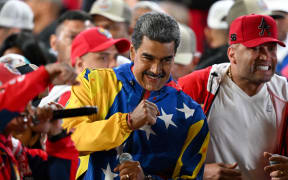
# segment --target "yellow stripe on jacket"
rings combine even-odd
[[[201,130],[203,126],[204,122],[204,120],[201,120],[196,123],[192,125],[189,129],[188,133],[187,138],[185,141],[183,148],[179,157],[173,173],[173,179],[177,179],[183,165],[182,158],[184,153],[188,146]],[[180,179],[195,179],[197,176],[206,158],[207,150],[208,145],[210,137],[210,133],[208,133],[199,151],[199,154],[201,154],[201,159],[197,166],[195,168],[192,175],[190,176],[184,175],[186,176],[181,176]]]

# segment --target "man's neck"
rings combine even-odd
[[[227,73],[228,77],[241,89],[249,96],[253,96],[257,94],[261,89],[263,87],[264,83],[252,83],[250,80],[241,78],[240,76],[240,78],[237,76],[233,76],[231,70],[231,66],[230,66]]]
[[[249,96],[253,96],[257,94],[261,89],[263,87],[264,83],[258,84],[253,83],[249,82],[247,81],[249,80],[237,80],[235,77],[235,80],[233,80],[235,84],[239,87]]]

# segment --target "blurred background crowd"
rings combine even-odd
[[[136,20],[143,14],[150,11],[163,12],[167,13],[175,18],[181,25],[181,42],[172,72],[175,79],[191,72],[196,69],[201,69],[211,65],[223,62],[228,62],[226,52],[228,45],[228,28],[232,20],[239,16],[252,13],[270,15],[276,20],[278,28],[278,38],[282,41],[286,41],[288,26],[287,14],[288,10],[287,1],[283,0],[204,0],[159,0],[149,1],[127,0],[30,0],[23,1],[11,0],[6,1],[2,0],[0,5],[1,9],[0,16],[0,56],[12,53],[23,55],[32,63],[38,66],[53,62],[64,62],[72,65],[70,57],[72,40],[82,31],[93,26],[98,26],[107,30],[112,34],[113,38],[125,38],[130,39]],[[285,69],[288,61],[288,48],[278,47],[278,58],[277,73],[284,76],[288,75],[288,69]],[[129,61],[129,52],[124,52],[119,56],[114,58],[118,60],[112,67]]]

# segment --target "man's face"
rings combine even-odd
[[[235,78],[251,83],[255,84],[259,84],[267,82],[271,79],[275,72],[275,68],[277,63],[277,58],[276,54],[277,48],[277,44],[273,42],[269,43],[266,43],[253,48],[248,48],[241,44],[237,44],[237,45],[233,47],[229,47],[228,51],[228,55],[232,66],[235,66],[233,73],[232,71],[232,76],[236,76]],[[231,53],[234,55],[230,58]]]
[[[76,69],[77,73],[79,73],[83,71],[84,69],[89,68],[95,69],[98,68],[112,68],[117,66],[116,59],[118,52],[115,46],[116,45],[114,45],[109,48],[103,51],[99,52],[90,52],[86,54],[81,57],[77,58],[76,63]]]
[[[286,37],[287,37],[288,27],[288,14],[286,14],[284,18],[280,18],[275,20],[277,25],[278,33],[278,39],[281,41],[285,41]]]
[[[114,39],[119,38],[128,38],[129,40],[129,34],[128,29],[125,23],[123,22],[116,22],[109,19],[103,16],[99,15],[94,15],[93,17],[94,23],[96,26],[101,27],[109,31]]]
[[[175,57],[174,46],[175,46],[174,42],[165,43],[161,43],[157,41],[151,40],[144,36],[141,44],[137,51],[133,47],[130,49],[131,59],[134,63],[133,69],[133,73],[138,83],[145,89],[149,91],[156,91],[162,88],[166,83],[169,78],[172,66],[174,62],[174,55]]]
[[[69,64],[71,64],[70,59],[70,54],[72,41],[80,32],[93,26],[91,23],[78,20],[66,20],[59,26],[61,26],[56,34],[57,35],[52,35],[51,40],[50,39],[51,46],[58,54],[58,60],[59,62],[63,62]]]

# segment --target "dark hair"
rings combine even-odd
[[[47,60],[45,55],[42,49],[41,48],[39,43],[33,34],[28,32],[22,32],[14,34],[13,34],[7,37],[4,41],[0,49],[0,56],[3,56],[5,51],[10,48],[15,47],[21,50],[23,54],[22,55],[28,59],[31,63],[37,65],[37,66],[44,65],[47,63]]]
[[[175,42],[175,46],[174,49],[176,54],[176,52],[180,42],[180,34],[179,27],[175,19],[170,16],[163,13],[151,12],[147,13],[146,13],[137,20],[132,36],[132,43],[136,51],[139,48],[142,42],[144,36],[148,37],[150,40],[154,40],[162,43]]]
[[[79,10],[74,10],[72,11],[67,11],[58,18],[56,22],[56,31],[55,31],[57,34],[57,31],[62,23],[67,20],[76,20],[83,21],[83,22],[87,20],[91,22],[92,24],[93,20],[89,13],[87,13],[83,11]]]

